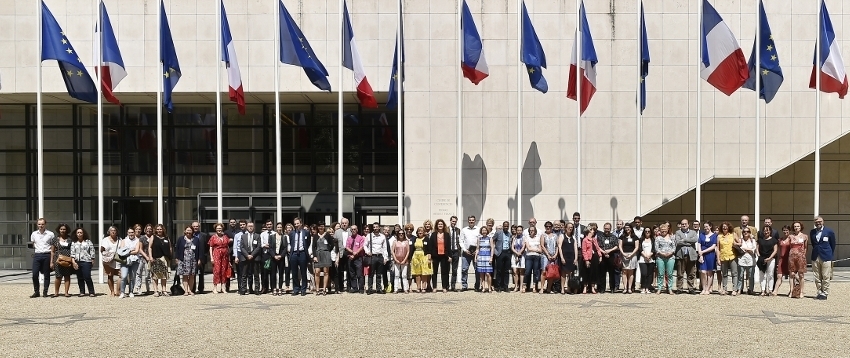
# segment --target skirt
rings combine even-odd
[[[564,252],[563,254],[565,262],[561,262],[561,266],[560,268],[562,273],[571,272],[576,272],[576,266],[574,262],[576,258],[574,252]]]
[[[622,269],[630,270],[634,270],[637,268],[638,260],[638,256],[640,255],[635,255],[629,260],[622,259],[622,265],[623,265]]]
[[[511,267],[514,269],[525,269],[525,255],[518,256],[514,255],[512,255],[512,263]]]
[[[414,251],[413,257],[411,263],[411,275],[415,276],[426,275],[431,275],[433,272],[432,264],[428,261],[426,256],[423,251],[419,250]]]
[[[319,260],[313,263],[313,268],[325,268],[330,267],[332,263],[330,251],[324,250],[316,250],[315,257]]]
[[[164,280],[169,278],[169,270],[170,268],[167,261],[167,258],[163,257],[154,260],[151,264],[151,274],[154,279]]]

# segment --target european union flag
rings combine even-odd
[[[399,59],[398,55],[399,51],[398,41],[394,53],[391,78],[390,80],[388,97],[386,107],[389,109],[393,109],[397,107],[398,103],[398,90],[397,86],[401,85],[403,90],[403,84],[404,74],[404,54],[403,35],[402,33],[401,48],[401,64],[399,67]]]
[[[164,105],[169,113],[173,112],[172,91],[177,84],[182,74],[180,68],[169,25],[163,2],[161,0],[160,36],[160,59],[162,64],[164,80],[163,97]]]
[[[329,76],[328,72],[315,54],[306,38],[282,2],[279,3],[280,21],[279,27],[280,35],[280,61],[287,64],[302,67],[310,81],[317,87],[322,90],[331,91],[331,87],[327,77]]]
[[[522,7],[523,18],[522,22],[521,53],[522,62],[526,64],[527,70],[531,84],[533,88],[544,93],[548,92],[548,84],[542,72],[542,68],[546,68],[546,60],[544,51],[530,19],[525,5],[523,0]]]
[[[52,60],[57,61],[69,95],[73,98],[90,103],[98,103],[98,92],[93,81],[77,53],[49,9],[42,1],[42,35],[41,61]]]
[[[764,9],[763,2],[760,2],[760,33],[756,35],[759,36],[761,48],[757,50],[755,42],[754,44],[749,63],[750,76],[743,86],[751,90],[755,90],[755,81],[756,69],[755,65],[756,55],[756,51],[760,51],[760,63],[758,75],[761,77],[761,87],[759,90],[759,98],[764,99],[768,104],[775,96],[784,79],[777,52],[774,40]]]
[[[640,51],[641,61],[640,84],[641,101],[640,105],[641,115],[646,107],[646,87],[645,80],[648,75],[649,70],[650,56],[647,36],[644,18],[644,13],[643,4],[641,1],[641,16],[640,20],[641,30],[641,47]]]

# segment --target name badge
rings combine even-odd
[[[822,236],[821,241],[825,242],[829,240],[828,239],[826,236]]]
[[[61,246],[67,247],[68,245],[68,243],[66,242],[65,243],[61,243],[60,242]]]
[[[607,238],[604,242],[604,244],[607,244],[605,245],[609,244],[609,240]]]
[[[168,243],[170,241],[166,240],[163,240],[164,243]]]
[[[328,244],[327,239],[325,239],[323,240],[325,245],[327,245]]]
[[[191,249],[194,250],[196,249],[196,246],[195,245],[191,245]]]
[[[709,243],[710,241],[710,237],[706,237],[705,240],[706,243]]]
[[[630,238],[628,240],[629,243],[633,242],[633,240],[634,239]]]
[[[258,243],[255,239],[253,242],[254,246],[255,245]]]

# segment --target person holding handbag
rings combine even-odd
[[[482,292],[486,292],[488,293],[492,291],[493,255],[493,238],[487,234],[489,233],[487,226],[482,226],[479,232],[478,245],[478,249],[475,254],[475,260],[480,282],[482,283]]]
[[[155,235],[150,243],[148,256],[152,258],[151,269],[152,278],[154,285],[155,297],[171,295],[167,285],[167,281],[170,276],[170,260],[174,255],[170,240],[165,235],[165,229],[163,224],[157,224],[155,230]]]
[[[56,228],[56,236],[48,241],[51,248],[51,253],[50,268],[54,270],[55,275],[54,284],[54,293],[53,297],[59,296],[59,287],[64,278],[64,297],[72,297],[69,293],[70,283],[70,276],[78,269],[78,265],[72,255],[71,248],[70,229],[68,225],[63,223]]]
[[[84,297],[86,294],[86,287],[90,297],[95,297],[94,286],[91,273],[96,252],[94,245],[90,240],[87,232],[82,228],[78,228],[73,232],[77,240],[72,243],[71,254],[78,267],[77,272],[77,281],[80,293],[78,297]]]
[[[558,255],[558,235],[553,232],[553,222],[547,221],[544,225],[544,233],[540,239],[543,251],[541,256],[543,276],[545,278],[543,288],[542,287],[544,293],[550,293],[553,289],[554,283],[560,276],[560,268],[557,261]]]
[[[121,278],[119,291],[120,295],[119,298],[125,298],[125,289],[130,292],[126,294],[131,298],[135,296],[133,291],[135,284],[136,273],[139,265],[139,254],[141,250],[141,245],[137,237],[133,228],[127,229],[127,236],[119,244],[116,255],[121,264],[120,269]]]
[[[116,297],[119,295],[118,284],[114,279],[115,275],[120,277],[120,263],[115,258],[120,240],[117,236],[117,228],[114,226],[110,226],[107,231],[108,236],[100,240],[100,249],[102,265],[107,278],[107,282],[110,292],[110,296]]]

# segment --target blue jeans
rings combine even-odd
[[[533,282],[535,286],[540,280],[541,272],[542,256],[536,255],[526,255],[525,260],[525,284],[527,288],[531,287]],[[533,281],[531,280],[533,274]]]
[[[473,255],[461,254],[463,260],[461,270],[461,283],[463,289],[467,289],[468,285],[467,283],[469,267],[472,265],[475,276],[475,284],[474,288],[477,290],[480,289],[480,279],[477,273],[476,263]]]
[[[120,284],[120,293],[125,293],[125,287],[129,286],[131,293],[134,287],[136,276],[135,274],[138,268],[139,262],[138,260],[131,263],[121,265],[120,270],[121,281]]]
[[[673,271],[676,261],[674,256],[667,258],[663,258],[659,256],[656,260],[657,269],[658,273],[658,282],[657,289],[660,291],[666,289],[672,290],[673,286]],[[667,284],[665,288],[664,282],[665,274],[667,279]]]
[[[81,294],[86,294],[86,287],[88,287],[88,294],[94,294],[94,286],[91,274],[93,263],[91,262],[77,261],[79,268],[76,273],[77,277],[77,281],[80,293]]]
[[[744,266],[738,265],[738,279],[735,285],[735,291],[740,291],[743,287],[743,282],[746,273],[746,278],[748,282],[748,291],[753,291],[755,282],[753,277],[755,270],[755,266]]]
[[[32,280],[35,294],[39,292],[39,273],[44,274],[43,281],[44,286],[43,289],[44,296],[46,296],[49,288],[50,270],[50,253],[37,253],[33,255],[32,276]]]

